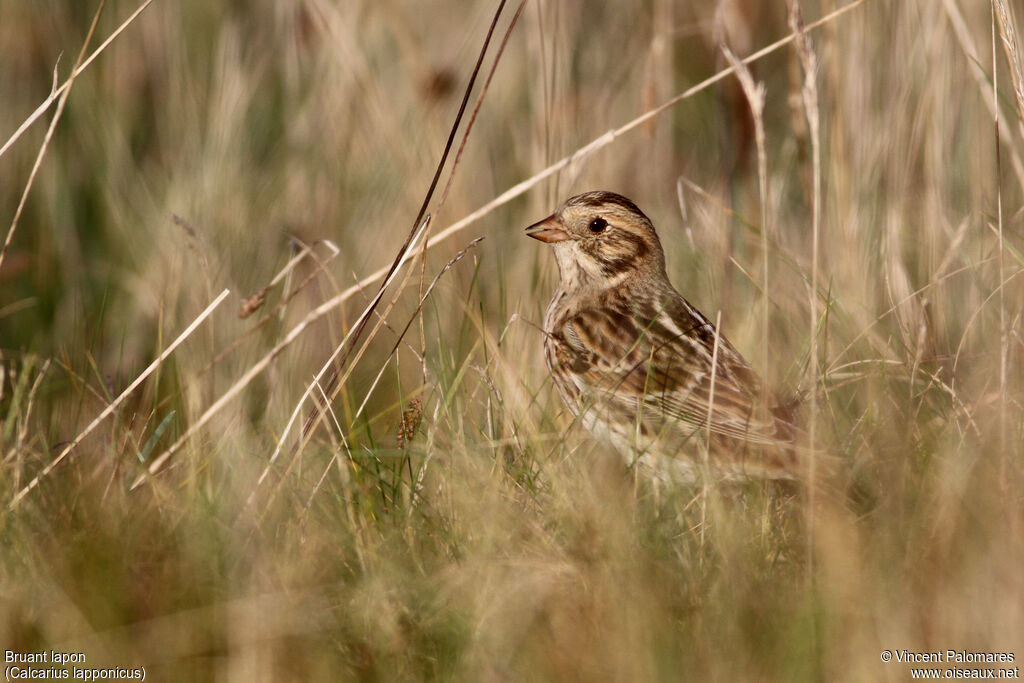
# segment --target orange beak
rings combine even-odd
[[[570,239],[569,235],[563,228],[561,223],[554,214],[539,222],[532,225],[526,228],[526,234],[530,237],[546,243],[556,243]]]

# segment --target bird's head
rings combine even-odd
[[[616,286],[632,277],[664,277],[665,267],[664,254],[652,222],[630,199],[612,192],[595,191],[577,195],[567,200],[550,216],[526,229],[525,234],[553,246],[560,273],[561,286],[568,291],[580,288],[604,288]]]

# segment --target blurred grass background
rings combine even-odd
[[[764,251],[749,109],[733,78],[700,92],[428,250],[422,271],[427,282],[474,237],[486,237],[444,275],[392,360],[388,355],[415,310],[421,275],[413,276],[308,446],[270,458],[301,395],[377,289],[373,285],[309,327],[153,476],[130,492],[134,479],[316,306],[393,260],[417,213],[496,3],[463,0],[170,3],[157,0],[76,80],[0,271],[0,540],[0,649],[82,651],[90,666],[145,666],[154,680],[906,680],[907,666],[879,662],[882,649],[1008,651],[1024,657],[1024,519],[1021,208],[1024,137],[1001,44],[993,55],[990,4],[953,0],[906,3],[871,0],[811,34],[819,68],[823,189],[816,357],[810,357],[811,183],[810,142],[792,47],[777,51],[752,66],[767,92],[769,328],[762,325]],[[601,187],[633,197],[659,227],[676,287],[712,318],[773,384],[816,396],[815,431],[823,449],[839,457],[830,497],[809,526],[803,497],[758,484],[731,491],[658,485],[637,479],[566,415],[543,369],[539,325],[557,277],[552,257],[521,233],[569,194]],[[726,66],[716,46],[715,6],[683,0],[634,3],[530,2],[502,57],[444,206],[432,216],[435,234],[513,185]],[[93,20],[96,2],[0,0],[0,138],[6,140],[49,93],[55,63],[65,79]],[[225,288],[232,296],[135,393],[12,510],[6,505]],[[734,1],[716,16],[741,57],[787,34],[785,4]],[[0,158],[0,224],[7,233],[53,109]],[[306,246],[311,250],[250,319],[234,312]],[[111,0],[100,17],[94,47],[137,7]],[[997,157],[991,89],[995,65],[1003,140]],[[803,3],[808,23],[836,7],[822,0]],[[412,440],[397,441],[403,413],[419,425]]]

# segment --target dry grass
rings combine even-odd
[[[879,661],[883,649],[1001,651],[1024,657],[1024,363],[1022,359],[1024,166],[1018,16],[1004,3],[867,1],[752,62],[742,84],[730,75],[654,114],[658,106],[737,62],[718,49],[723,39],[740,58],[791,34],[785,3],[737,3],[717,30],[702,3],[529,2],[499,62],[443,206],[434,198],[428,235],[414,245],[341,368],[341,391],[308,441],[296,448],[301,422],[328,388],[312,380],[357,325],[415,220],[496,2],[256,2],[223,5],[154,2],[75,77],[38,169],[26,192],[54,107],[0,154],[0,224],[11,241],[0,262],[0,532],[0,650],[84,652],[88,666],[145,666],[153,680],[908,680],[909,666]],[[759,483],[736,489],[665,486],[637,478],[567,418],[542,367],[538,325],[555,280],[553,259],[520,231],[570,193],[599,187],[630,194],[659,224],[674,281],[777,386],[803,391],[820,457],[818,499]],[[12,135],[50,93],[58,54],[78,55],[97,7],[0,0],[0,138]],[[139,6],[109,0],[86,56]],[[801,3],[807,26],[838,8],[825,0]],[[130,392],[125,390],[182,334],[181,343]],[[232,297],[206,317],[199,314],[226,288]],[[510,3],[494,38],[498,43],[517,3]]]

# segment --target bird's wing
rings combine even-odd
[[[563,335],[573,348],[589,350],[586,360],[576,367],[580,384],[605,394],[608,400],[636,409],[641,404],[653,408],[666,418],[689,426],[691,432],[700,429],[750,442],[773,444],[778,442],[776,420],[772,415],[761,416],[756,408],[760,400],[761,381],[736,349],[724,337],[715,335],[714,326],[680,296],[663,298],[660,309],[635,301],[605,302],[600,306],[583,310],[567,322]]]

